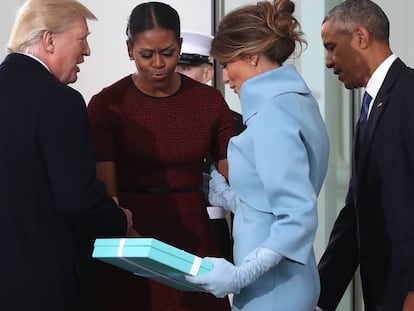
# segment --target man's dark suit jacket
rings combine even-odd
[[[387,311],[401,310],[407,292],[414,289],[414,71],[408,67],[398,58],[390,68],[375,100],[369,117],[361,148],[356,143],[354,139],[352,176],[345,206],[341,211],[334,226],[328,246],[319,264],[321,283],[321,294],[318,305],[326,311],[334,311],[359,264],[366,311],[376,310]]]
[[[83,281],[88,279],[90,274],[82,258],[89,258],[93,239],[99,236],[124,235],[126,230],[126,219],[123,213],[107,195],[104,185],[95,179],[95,162],[92,150],[88,116],[83,98],[79,93],[54,78],[42,64],[28,56],[21,54],[9,54],[0,66],[0,234],[1,243],[0,270],[0,311],[23,310],[38,311],[83,310],[87,303],[79,297],[92,296],[93,292],[79,292],[85,288]]]

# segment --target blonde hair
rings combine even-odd
[[[87,8],[76,0],[27,0],[18,11],[7,46],[8,53],[21,52],[27,52],[29,48],[37,44],[45,31],[58,32],[62,32],[69,28],[72,21],[77,18],[82,17],[86,19],[95,20],[97,19],[93,13]]]
[[[295,6],[293,2],[288,0],[274,0],[273,3],[269,1],[261,1],[254,5],[247,5],[236,9],[227,14],[221,21],[217,31],[212,42],[211,55],[213,57],[221,63],[229,63],[245,56],[260,55],[265,55],[270,61],[281,64],[293,53],[298,42],[302,52],[302,46],[307,42],[302,38],[303,34],[299,23],[293,15]]]

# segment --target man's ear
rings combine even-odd
[[[41,38],[42,45],[45,51],[46,51],[49,53],[53,53],[55,49],[55,45],[54,47],[55,41],[55,35],[53,32],[49,31],[44,31]]]
[[[353,32],[354,39],[359,48],[364,49],[367,47],[372,39],[371,35],[367,29],[364,27],[360,26]]]
[[[212,64],[207,64],[209,65],[205,66],[203,74],[203,83],[207,83],[212,80],[212,79],[214,75],[214,69]]]

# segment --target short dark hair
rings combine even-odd
[[[127,26],[126,33],[129,43],[133,43],[136,34],[156,28],[159,28],[173,31],[178,41],[180,41],[180,19],[176,10],[169,5],[161,2],[147,2],[138,5],[133,9],[130,15]]]
[[[361,26],[366,28],[374,39],[388,42],[390,31],[390,23],[384,11],[375,3],[369,0],[345,0],[330,10],[322,22],[324,23],[329,20],[342,23],[345,31],[351,32],[354,31],[356,27]]]

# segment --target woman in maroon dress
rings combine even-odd
[[[106,183],[109,193],[118,199],[121,206],[132,210],[135,230],[143,236],[153,237],[200,256],[220,255],[206,209],[206,204],[202,189],[202,176],[204,159],[209,152],[217,163],[220,172],[227,174],[226,150],[229,138],[237,134],[231,113],[220,92],[214,88],[197,82],[174,71],[179,58],[181,45],[179,16],[175,10],[165,3],[151,2],[138,5],[131,13],[127,28],[127,45],[130,58],[135,61],[137,71],[106,88],[92,98],[88,106],[94,136],[98,176]],[[208,293],[182,292],[105,264],[100,264],[100,289],[99,310],[176,310],[229,310],[228,299],[218,299]]]

